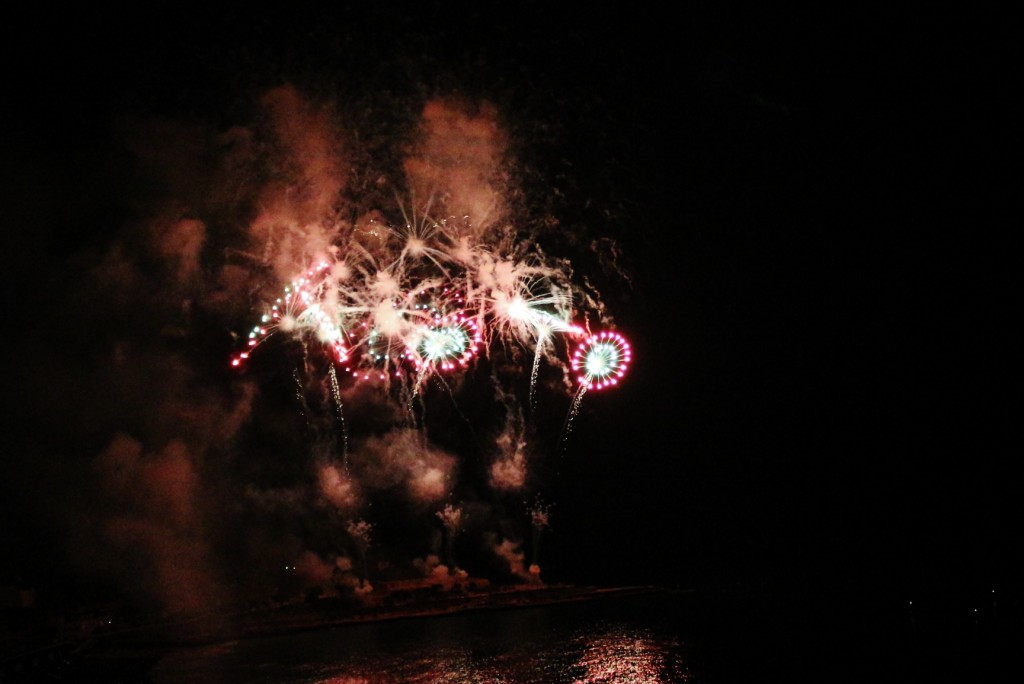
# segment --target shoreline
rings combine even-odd
[[[93,675],[101,678],[120,677],[147,671],[168,653],[180,649],[199,648],[243,640],[377,623],[461,615],[469,613],[512,610],[598,600],[613,597],[657,593],[669,590],[655,585],[612,587],[531,584],[495,587],[464,593],[441,592],[415,597],[398,605],[385,602],[358,604],[330,598],[263,609],[223,614],[213,613],[95,634],[75,640],[62,641],[0,659],[0,681],[22,681],[18,677],[25,675],[50,674],[69,681],[86,681]]]
[[[360,606],[328,598],[306,603],[293,604],[251,612],[220,616],[202,616],[179,622],[144,627],[129,634],[114,634],[98,637],[111,644],[173,648],[208,645],[242,639],[257,638],[297,632],[364,624],[455,615],[476,612],[536,607],[594,600],[608,597],[654,593],[666,590],[654,585],[606,587],[564,585],[511,585],[506,587],[456,594],[442,592],[432,596],[413,599],[397,605],[381,604]]]

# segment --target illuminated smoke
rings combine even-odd
[[[544,530],[549,526],[550,522],[549,517],[550,505],[544,504],[539,498],[530,509],[530,516],[533,529],[538,530]]]
[[[474,104],[452,100],[432,100],[424,106],[418,143],[412,154],[405,160],[404,169],[415,197],[427,197],[436,193],[442,195],[453,217],[470,217],[471,238],[478,238],[501,220],[506,212],[504,194],[507,181],[502,162],[506,152],[507,138],[497,122],[497,109],[488,103]]]
[[[442,587],[451,588],[458,580],[467,578],[469,573],[459,568],[446,566],[436,554],[429,554],[424,558],[418,558],[414,560],[413,565],[424,577],[428,578],[433,582],[439,583]]]
[[[502,431],[494,441],[497,453],[490,469],[490,485],[497,490],[519,490],[524,486],[527,474],[525,424],[521,410],[510,395],[502,393],[501,397],[505,407],[505,423]]]
[[[335,218],[337,197],[344,185],[344,169],[341,146],[342,135],[328,106],[313,103],[301,96],[294,87],[286,85],[265,94],[263,101],[270,115],[272,137],[283,154],[275,160],[271,178],[282,179],[268,181],[259,193],[258,206],[262,209],[251,225],[253,243],[264,262],[271,264],[280,278],[289,278],[306,264],[329,253],[333,235],[331,224]]]
[[[504,447],[504,455],[498,457],[491,466],[490,476],[492,486],[500,490],[516,490],[523,487],[526,477],[526,461],[524,451],[525,443],[520,441],[513,446],[510,438],[506,435],[502,435],[499,439],[499,447]]]
[[[447,503],[441,511],[436,512],[436,516],[442,521],[446,530],[453,534],[457,534],[462,526],[462,508],[448,504]]]
[[[356,510],[360,503],[356,484],[348,474],[335,465],[328,464],[320,467],[318,474],[321,492],[327,500],[331,502],[338,510],[345,512]]]
[[[351,458],[352,466],[364,486],[379,490],[392,488],[398,485],[404,486],[407,493],[413,501],[425,504],[440,500],[448,495],[456,464],[456,457],[438,448],[425,444],[419,431],[407,428],[397,428],[381,436],[371,436],[353,446]]]
[[[500,542],[492,543],[492,551],[507,564],[508,569],[516,578],[529,582],[534,582],[538,580],[537,576],[529,572],[528,568],[524,564],[525,555],[520,549],[519,544],[503,537]]]
[[[336,565],[326,561],[316,554],[307,550],[302,553],[295,563],[295,570],[307,586],[326,586],[331,582]]]
[[[365,520],[360,519],[358,520],[351,520],[346,523],[345,528],[353,544],[354,549],[362,567],[362,571],[360,575],[360,588],[366,583],[368,578],[368,552],[371,542],[373,525]]]
[[[201,514],[197,506],[201,494],[193,455],[185,444],[175,440],[156,453],[145,453],[142,443],[127,435],[118,434],[92,464],[100,479],[110,513],[100,529],[99,553],[108,569],[142,594],[142,598],[170,612],[196,612],[220,596],[221,586],[210,563],[210,551]]]
[[[371,541],[373,528],[372,524],[364,520],[355,520],[346,522],[346,531],[352,539],[357,549],[363,554],[369,548]]]
[[[446,504],[442,510],[436,512],[436,516],[442,521],[444,528],[444,537],[446,556],[446,560],[450,569],[456,569],[454,554],[454,548],[455,540],[462,528],[463,522],[463,513],[462,508],[451,504]]]
[[[201,221],[194,219],[181,219],[159,224],[154,227],[154,244],[160,255],[171,270],[171,276],[178,285],[188,287],[198,284],[201,273],[200,256],[206,240],[206,227]]]
[[[539,578],[540,572],[540,557],[541,539],[545,530],[550,526],[550,511],[551,505],[546,503],[538,496],[528,508],[531,522],[532,536],[532,561],[529,570],[532,575]]]

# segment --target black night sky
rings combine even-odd
[[[591,272],[618,330],[634,342],[635,362],[620,388],[586,395],[565,450],[547,432],[536,457],[552,519],[543,542],[544,571],[550,579],[597,584],[659,583],[674,586],[872,586],[888,591],[963,590],[1019,584],[1022,519],[1019,426],[1019,303],[1010,237],[1019,227],[1009,214],[1010,149],[1021,135],[1004,121],[1016,83],[1003,79],[1012,45],[996,17],[892,14],[698,13],[623,3],[572,9],[545,2],[436,3],[400,10],[383,3],[287,3],[269,11],[150,2],[124,12],[80,6],[4,22],[1,184],[4,208],[3,457],[0,461],[0,582],[68,592],[104,576],[89,537],[105,524],[97,506],[96,459],[118,432],[159,432],[144,406],[159,406],[175,366],[162,365],[155,348],[189,359],[192,380],[227,398],[238,388],[225,363],[247,319],[197,301],[177,334],[153,323],[144,292],[112,298],[96,281],[173,202],[188,216],[201,178],[169,180],[139,165],[138,158],[177,160],[194,133],[254,125],[264,93],[287,85],[311,101],[336,101],[368,131],[416,119],[424,101],[445,94],[492,105],[516,150],[527,215],[553,217],[580,240],[563,240],[579,273]],[[218,462],[207,451],[205,497],[233,497],[209,483],[273,478],[237,457]],[[230,216],[209,214],[204,256],[210,274],[231,248]],[[587,243],[616,244],[627,278],[612,278]],[[288,396],[288,378],[274,382],[266,361],[263,391]],[[204,549],[204,558],[242,553],[242,541],[227,549]],[[558,423],[568,400],[548,400]],[[140,343],[135,323],[159,337]],[[105,365],[143,363],[132,371]],[[161,267],[139,259],[140,272]]]

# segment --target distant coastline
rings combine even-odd
[[[77,641],[65,641],[18,654],[8,653],[0,662],[0,681],[22,681],[21,676],[48,675],[71,681],[87,681],[81,677],[123,677],[130,673],[147,671],[166,653],[177,649],[211,645],[246,639],[380,622],[445,616],[476,612],[517,609],[595,600],[611,597],[654,593],[664,590],[656,586],[609,587],[532,584],[497,586],[484,584],[472,589],[422,591],[403,593],[399,600],[380,600],[357,602],[335,598],[325,598],[245,611],[191,616],[97,634]]]
[[[268,636],[276,634],[374,622],[442,616],[468,612],[521,608],[600,599],[606,597],[656,592],[662,590],[655,586],[606,587],[562,585],[524,584],[503,586],[488,586],[479,590],[458,592],[442,591],[415,596],[401,602],[368,603],[361,605],[330,598],[222,616],[203,616],[139,629],[130,634],[111,635],[109,642],[126,645],[172,647],[207,644],[228,640]]]

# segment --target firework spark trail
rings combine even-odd
[[[348,463],[348,435],[344,417],[343,408],[337,376],[336,370],[333,362],[329,368],[332,396],[334,400],[337,413],[337,417],[341,434],[342,448],[342,460],[343,466],[347,467]]]
[[[571,401],[570,408],[563,425],[561,442],[563,449],[567,446],[569,436],[572,430],[573,422],[578,414],[583,397],[589,388],[587,385],[581,385],[576,391]]]
[[[535,410],[536,400],[536,386],[539,375],[544,346],[547,340],[547,336],[543,335],[538,336],[530,377],[528,404],[531,411]]]
[[[303,417],[306,423],[307,432],[311,431],[310,417],[310,413],[308,404],[305,395],[304,387],[297,368],[292,371],[292,376],[295,386],[295,395],[300,407],[300,413]]]
[[[461,418],[471,431],[473,430],[473,423],[464,413],[456,400],[455,395],[449,383],[441,376],[435,376],[435,380],[451,400],[453,408],[460,418]]]

